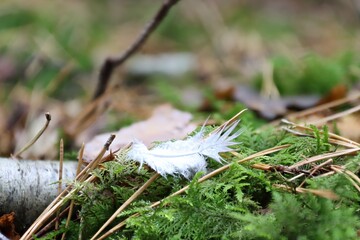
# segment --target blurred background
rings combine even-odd
[[[27,158],[52,159],[57,158],[59,138],[64,138],[67,152],[76,151],[82,142],[86,142],[99,133],[113,131],[149,116],[154,108],[163,103],[170,103],[176,108],[190,112],[201,121],[211,115],[213,119],[225,119],[245,107],[250,109],[259,125],[282,117],[290,112],[308,108],[326,102],[344,97],[359,88],[360,70],[360,0],[334,1],[309,0],[299,1],[287,1],[283,0],[265,1],[206,0],[200,1],[182,0],[171,9],[169,14],[139,51],[113,73],[105,94],[95,100],[93,98],[98,82],[99,71],[106,58],[118,56],[131,45],[162,4],[161,0],[63,1],[24,1],[15,0],[0,2],[0,156],[8,156],[18,150],[36,134],[45,122],[44,112],[51,112],[52,122],[38,144],[22,155]]]

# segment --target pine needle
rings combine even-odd
[[[80,172],[81,167],[83,163],[83,156],[85,145],[86,144],[82,143],[79,153],[78,163],[76,173],[77,176]],[[74,205],[74,200],[71,200],[69,208],[69,210],[65,226],[65,229],[67,229],[69,225],[73,211]],[[65,231],[62,235],[61,240],[64,240],[66,235],[66,233]]]
[[[58,191],[58,195],[62,194],[61,193],[62,187],[62,180],[63,170],[64,152],[64,146],[63,139],[61,139],[60,142],[60,152],[59,169],[59,174]],[[56,216],[55,229],[58,230],[59,228],[59,222],[60,208],[59,208],[56,214]]]
[[[159,174],[155,174],[142,186],[128,199],[124,202],[121,206],[103,225],[95,234],[91,239],[91,240],[95,240],[98,235],[117,217],[120,213],[122,211],[129,205],[139,196],[147,189],[149,185],[155,181],[160,175]]]

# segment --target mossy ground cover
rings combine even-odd
[[[215,96],[216,88],[211,83],[231,79],[237,84],[248,83],[260,92],[265,87],[265,80],[262,68],[264,62],[272,66],[272,80],[281,97],[308,94],[325,95],[338,85],[352,90],[360,77],[360,59],[355,53],[359,50],[358,39],[357,13],[349,5],[338,3],[321,8],[321,1],[305,1],[288,5],[288,12],[266,3],[218,4],[180,1],[141,51],[148,54],[185,51],[194,53],[201,63],[195,71],[169,80],[169,76],[153,75],[127,85],[128,75],[121,71],[113,78],[112,94],[95,104],[90,100],[96,84],[96,77],[103,59],[114,55],[129,46],[159,6],[145,2],[123,1],[122,5],[111,1],[46,5],[35,0],[31,6],[8,3],[1,5],[0,28],[2,35],[0,42],[1,64],[10,60],[9,74],[0,81],[1,117],[0,130],[8,135],[2,135],[0,153],[9,155],[16,147],[15,134],[25,130],[33,118],[45,109],[62,110],[57,115],[59,122],[56,129],[65,140],[65,153],[72,159],[76,159],[77,144],[81,131],[98,132],[87,120],[105,118],[100,128],[115,130],[145,117],[141,107],[166,101],[183,110],[189,110],[201,124],[208,117],[216,123],[206,128],[210,132],[245,107],[239,102],[220,99]],[[210,159],[207,172],[198,172],[191,180],[171,176],[159,177],[106,227],[102,234],[113,227],[122,225],[107,238],[110,239],[356,239],[359,231],[359,164],[358,145],[330,134],[326,127],[310,127],[299,134],[269,124],[250,110],[242,115],[239,127],[244,131],[236,140],[239,144],[234,147],[234,152],[222,155],[229,167],[204,181],[198,181],[224,166]],[[66,213],[59,218],[60,228],[45,227],[47,221],[55,219],[55,214],[48,215],[34,233],[43,233],[36,238],[52,239],[66,233],[66,239],[90,239],[120,207],[155,173],[148,167],[125,161],[121,153],[83,175],[82,179],[69,184],[74,190],[55,203],[60,203],[54,210],[60,209]],[[181,89],[192,86],[212,105],[210,111],[205,112],[181,102]],[[67,223],[66,215],[71,200],[75,210]],[[280,150],[267,154],[256,154],[280,146],[287,146]],[[316,161],[296,167],[304,159],[315,159]],[[33,96],[42,96],[40,103],[32,104]],[[73,113],[73,100],[82,107],[75,108],[79,112]],[[66,128],[75,123],[79,123],[73,132]],[[256,158],[241,163],[241,160],[255,154]],[[349,104],[338,108],[334,112],[349,108]],[[185,187],[186,191],[169,197]],[[85,116],[82,126],[78,116]]]
[[[234,152],[223,155],[229,168],[203,182],[198,182],[200,178],[224,166],[216,162],[209,160],[208,172],[199,172],[190,180],[175,176],[161,177],[156,180],[107,227],[105,232],[120,223],[126,223],[106,239],[273,239],[356,239],[360,225],[358,211],[359,191],[357,174],[359,169],[358,163],[360,155],[356,154],[358,147],[354,146],[354,154],[349,155],[343,154],[320,158],[346,149],[338,144],[332,144],[327,129],[308,128],[306,132],[310,136],[298,136],[278,128],[270,127],[261,131],[253,127],[252,121],[247,121],[246,112],[240,127],[245,131],[235,140],[240,143],[234,147]],[[60,229],[39,239],[49,239],[66,231],[67,239],[77,239],[80,234],[84,240],[91,238],[98,230],[123,203],[155,173],[146,166],[141,167],[130,161],[125,161],[126,149],[113,160],[105,163],[91,173],[96,178],[91,182],[76,182],[77,193],[69,196],[76,204],[76,212],[67,228],[63,219]],[[245,162],[240,160],[262,151],[279,146],[286,146],[282,150],[269,154],[265,154]],[[296,167],[302,160],[320,156],[318,161]],[[182,194],[170,197],[168,196],[188,185],[187,190]],[[155,207],[150,207],[156,201],[162,202]],[[333,167],[338,167],[339,171],[333,171]],[[323,164],[331,158],[331,163]],[[209,126],[209,132],[214,127]]]

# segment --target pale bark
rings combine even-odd
[[[22,231],[37,218],[46,207],[57,195],[59,163],[58,161],[26,160],[19,160],[4,158],[0,158],[0,215],[11,212],[15,212],[17,230]],[[73,161],[65,161],[63,168],[63,181],[64,185],[75,178],[77,162]]]

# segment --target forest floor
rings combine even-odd
[[[167,14],[160,11],[162,1],[126,1],[50,2],[33,0],[26,3],[11,0],[0,5],[0,156],[39,160],[48,159],[83,160],[86,171],[79,174],[76,181],[53,202],[25,233],[22,229],[16,229],[26,240],[34,234],[45,239],[63,235],[67,239],[97,239],[101,236],[111,239],[152,239],[156,238],[187,239],[290,239],[356,239],[360,228],[359,202],[360,99],[360,5],[355,1],[241,1],[163,1],[177,4],[162,8]],[[241,130],[240,136],[234,135],[232,151],[222,151],[223,163],[206,159],[207,169],[183,174],[178,168],[173,176],[148,159],[129,161],[130,144],[135,138],[145,143],[147,147],[161,146],[160,142],[186,138],[204,130],[204,140],[219,132],[217,126],[228,126],[237,119],[241,120],[232,133]],[[123,53],[130,49],[151,20],[156,25],[145,41],[122,63]],[[20,151],[44,126],[47,111],[51,117],[49,126],[30,148]],[[3,215],[0,219],[12,223],[0,228],[3,234],[11,227],[11,239],[16,239],[12,215]],[[103,148],[112,132],[116,139],[108,145],[112,153]],[[75,205],[73,214],[66,215],[71,205]],[[61,217],[54,217],[59,210],[65,212]],[[63,152],[58,147],[63,139]]]

